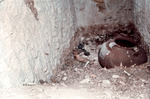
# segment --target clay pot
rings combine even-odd
[[[117,37],[114,39],[112,39],[102,44],[102,46],[100,50],[99,49],[98,58],[99,62],[102,67],[111,68],[115,67],[116,66],[124,66],[129,67],[135,65],[139,65],[144,63],[147,62],[147,56],[144,50],[145,49],[143,49],[139,46],[135,44],[132,40],[126,37]]]

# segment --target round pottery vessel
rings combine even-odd
[[[124,66],[129,67],[135,65],[139,65],[144,63],[147,62],[147,56],[145,51],[141,47],[137,45],[130,39],[126,37],[117,37],[114,39],[112,39],[102,44],[102,46],[100,50],[99,49],[98,58],[100,64],[103,68],[106,67],[107,69],[112,68],[116,66]]]

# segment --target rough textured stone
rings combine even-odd
[[[134,19],[134,23],[136,27],[139,31],[143,37],[145,42],[146,43],[142,45],[148,45],[145,49],[150,51],[150,17],[149,19],[150,13],[149,14],[150,10],[150,0],[133,0],[134,9],[133,11]]]
[[[0,3],[0,15],[1,13],[0,22],[0,77],[0,87],[5,86],[3,87],[8,87],[25,84],[30,83],[38,83],[40,79],[44,81],[49,81],[52,74],[52,69],[56,68],[56,67],[59,62],[63,50],[68,47],[70,38],[72,37],[75,30],[73,10],[72,10],[70,5],[71,1],[69,0],[54,0],[56,1],[50,0],[46,1],[40,0],[30,0],[34,2],[34,8],[36,8],[38,13],[38,21],[33,13],[26,3],[22,0],[5,0]]]

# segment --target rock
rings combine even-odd
[[[82,41],[86,38],[83,37],[81,37],[81,41]]]
[[[40,88],[38,90],[39,92],[43,92],[45,90]]]
[[[85,39],[88,41],[91,39],[89,38]]]
[[[115,75],[115,73],[112,77],[112,78],[116,78],[114,79],[121,77],[119,75]]]
[[[61,71],[61,74],[64,74],[65,72],[66,71]]]
[[[78,68],[75,68],[74,71],[77,72],[78,70]]]
[[[41,79],[40,81],[39,79],[40,84],[44,84],[45,82]]]
[[[110,81],[108,80],[103,80],[102,83],[105,84],[109,85],[110,83]]]
[[[125,82],[121,81],[119,81],[120,84],[125,85]]]
[[[64,81],[65,81],[69,78],[65,76],[61,79]]]
[[[84,47],[84,45],[80,43],[78,46],[78,49],[83,49]]]
[[[66,76],[67,75],[66,72],[62,75]]]
[[[99,39],[99,36],[95,36],[95,39]]]

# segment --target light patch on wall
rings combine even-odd
[[[24,1],[27,6],[28,7],[29,7],[32,12],[33,13],[36,20],[38,21],[39,20],[38,16],[38,12],[36,8],[34,6],[34,0],[24,0]]]

